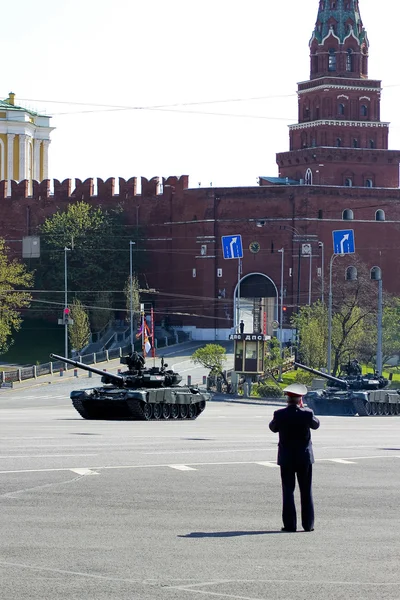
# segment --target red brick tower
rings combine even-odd
[[[380,122],[381,81],[368,79],[368,60],[369,42],[361,19],[358,0],[320,0],[317,20],[310,42],[310,81],[298,83],[299,123],[290,126],[290,152],[276,154],[280,177],[296,180],[307,185],[317,185],[398,188],[399,184],[399,166],[400,152],[388,150],[389,123]]]

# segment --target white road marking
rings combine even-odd
[[[192,467],[190,467],[186,465],[168,465],[170,468],[182,471],[192,471],[197,470]]]
[[[98,475],[100,474],[91,469],[85,468],[73,468],[68,470],[78,474],[79,475]]]
[[[50,455],[52,454],[36,455],[10,455],[12,454],[5,456],[0,456],[0,459],[4,459],[27,458],[44,458],[65,457],[79,457],[98,456],[98,454],[56,454]]]
[[[271,467],[272,468],[276,468],[280,466],[275,463],[266,461],[262,461],[254,463],[263,466]]]
[[[342,464],[357,464],[353,461],[352,461],[345,459],[327,459],[331,462]]]
[[[161,468],[170,467],[174,466],[170,464],[145,464],[143,465],[124,465],[98,466],[87,467],[91,470],[99,471],[106,470],[132,469]],[[255,461],[227,461],[225,462],[188,463],[185,467],[212,466],[224,466],[247,465],[254,465],[259,463]],[[0,474],[23,473],[46,472],[54,472],[71,471],[76,467],[65,467],[63,468],[26,469],[12,470],[6,470],[0,471]],[[379,455],[377,456],[351,457],[354,461],[359,460],[382,459],[399,459],[400,455]],[[318,462],[332,462],[332,459],[328,458],[321,459],[317,459]],[[350,460],[346,458],[345,460]]]

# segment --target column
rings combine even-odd
[[[48,155],[50,140],[43,140],[43,179],[48,179]]]
[[[18,180],[21,181],[27,178],[26,172],[27,170],[27,158],[26,154],[27,146],[27,135],[20,135],[19,138],[19,176]]]
[[[11,194],[11,181],[15,178],[13,177],[14,173],[14,142],[15,134],[7,134],[7,181],[8,179],[7,186],[7,195],[10,196]]]
[[[34,180],[39,182],[41,180],[40,173],[40,152],[41,148],[42,140],[36,139],[34,139],[34,155],[33,174],[33,178]]]

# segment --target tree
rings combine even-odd
[[[64,247],[71,249],[67,256],[68,280],[68,289],[75,292],[80,292],[79,297],[84,304],[91,305],[95,304],[96,294],[100,292],[110,293],[110,309],[116,306],[118,299],[121,306],[123,285],[129,270],[129,240],[134,238],[137,232],[125,225],[122,211],[119,207],[111,211],[106,211],[99,207],[94,207],[84,202],[70,203],[65,211],[58,211],[45,221],[39,229],[42,246],[42,254],[36,276],[36,287],[52,291],[52,300],[54,300],[54,291],[62,292],[64,288]]]
[[[13,342],[11,338],[12,334],[20,329],[22,321],[20,310],[29,306],[32,298],[30,293],[23,290],[33,286],[33,277],[32,273],[27,272],[26,267],[15,259],[11,260],[8,257],[8,251],[4,239],[0,239],[0,354],[5,353]]]
[[[70,314],[73,324],[69,326],[68,330],[69,334],[69,338],[72,348],[79,351],[89,343],[90,339],[90,328],[88,314],[79,299],[74,299],[70,307]]]
[[[377,292],[376,285],[371,281],[369,271],[365,265],[356,259],[351,259],[351,266],[357,269],[357,278],[352,280],[346,280],[343,274],[348,272],[349,258],[340,269],[337,269],[333,278],[332,295],[332,337],[331,342],[333,361],[332,373],[337,374],[340,365],[359,355],[362,351],[368,325],[376,312],[377,302]],[[317,368],[326,367],[326,362],[328,338],[328,311],[325,305],[319,301],[311,306],[301,307],[298,314],[292,317],[292,324],[297,329],[299,341],[299,359],[308,365]]]
[[[140,293],[138,280],[136,275],[133,273],[132,282],[132,299],[133,321],[134,327],[140,315]],[[131,314],[131,294],[130,275],[125,283],[124,290],[126,301],[127,320],[130,324]]]
[[[194,364],[199,364],[210,370],[210,375],[221,376],[226,384],[229,385],[223,368],[226,361],[226,349],[218,344],[208,344],[200,348],[198,348],[191,357]]]

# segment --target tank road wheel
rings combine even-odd
[[[366,415],[366,416],[370,416],[372,413],[372,409],[371,402],[367,400],[368,401],[365,401],[364,407]]]
[[[372,404],[372,413],[375,417],[378,413],[378,410],[377,403],[375,402],[370,403]]]
[[[188,418],[191,419],[195,419],[197,416],[197,412],[196,407],[194,404],[190,404],[188,407]]]
[[[179,418],[179,405],[175,404],[172,404],[170,407],[170,415],[173,420],[175,420]]]
[[[379,402],[378,405],[378,415],[383,415],[383,406],[384,406],[382,402]]]
[[[388,402],[385,402],[384,405],[384,415],[387,416],[390,414],[390,406]]]
[[[143,406],[143,416],[145,420],[150,420],[152,419],[153,411],[152,405],[148,403],[144,403]]]
[[[153,407],[153,417],[155,420],[159,420],[162,416],[162,405],[158,403],[155,403]]]
[[[390,406],[390,413],[391,415],[395,415],[396,413],[396,405],[393,403],[391,403]]]
[[[198,414],[201,414],[205,408],[206,406],[206,401],[204,400],[197,404],[197,410]]]
[[[167,420],[170,418],[170,405],[168,404],[164,404],[164,402],[161,406],[162,414],[162,419]]]
[[[179,415],[181,419],[186,419],[188,416],[188,405],[184,404],[181,404],[179,407]]]
[[[400,403],[396,403],[396,414],[399,415],[400,415]]]

